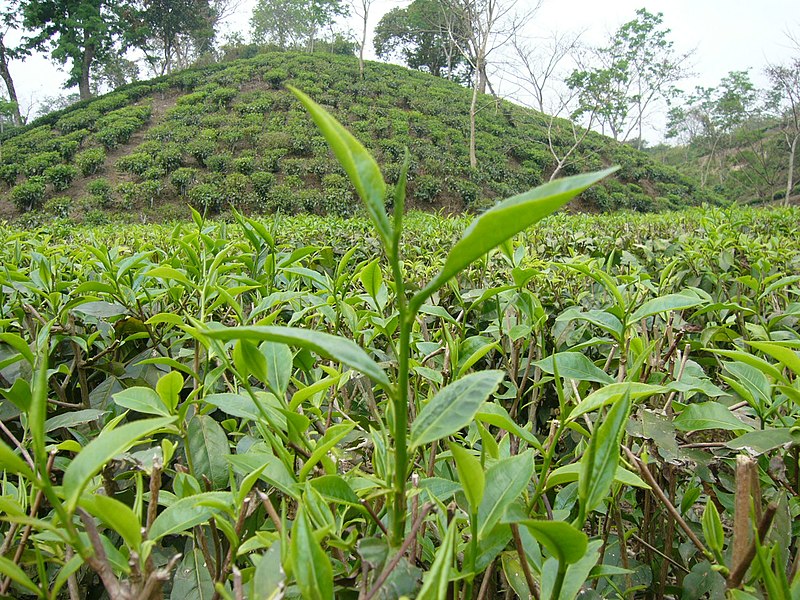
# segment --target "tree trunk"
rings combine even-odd
[[[8,65],[8,59],[2,35],[0,35],[0,75],[5,82],[10,102],[13,103],[13,111],[12,115],[13,121],[16,126],[22,125],[22,120],[16,90]]]
[[[92,96],[90,86],[90,72],[93,64],[95,52],[94,44],[87,41],[88,34],[84,33],[84,39],[86,42],[82,58],[81,71],[79,85],[80,100],[88,99]]]
[[[364,53],[368,32],[368,24],[369,12],[371,0],[365,0],[363,3],[363,25],[362,36],[359,51],[359,71],[361,80],[363,81],[365,76],[364,59]]]
[[[486,73],[486,66],[485,61],[481,61],[481,65],[478,69],[478,85],[477,83],[478,92],[485,95],[487,85],[488,77]]]
[[[473,169],[477,167],[476,146],[476,119],[478,90],[478,85],[474,85],[470,108],[470,130],[469,155],[470,165]]]
[[[800,132],[797,132],[794,137],[790,146],[789,160],[786,192],[783,204],[785,206],[789,206],[789,201],[793,187],[794,175],[794,169],[795,159],[798,142],[800,139]]]

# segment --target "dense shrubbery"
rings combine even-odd
[[[130,142],[134,133],[144,129],[144,140],[114,161],[117,176],[132,177],[135,185],[151,180],[148,190],[159,189],[158,196],[141,202],[142,192],[126,193],[125,210],[137,205],[144,207],[188,195],[190,187],[200,184],[214,186],[222,197],[230,194],[235,204],[255,210],[349,214],[348,195],[326,177],[343,173],[331,156],[321,135],[283,86],[289,82],[304,89],[332,107],[382,163],[388,183],[396,184],[407,147],[410,153],[409,198],[411,206],[483,209],[501,196],[512,195],[546,180],[555,163],[541,141],[546,140],[545,123],[539,115],[506,103],[501,111],[481,110],[478,121],[479,169],[469,170],[466,148],[469,92],[455,84],[398,67],[371,63],[363,82],[358,78],[356,61],[347,57],[272,53],[233,63],[219,64],[167,76],[153,83],[135,84],[119,92],[80,104],[25,128],[5,142],[0,177],[11,189],[23,177],[37,176],[64,162],[45,176],[54,193],[70,192],[68,179],[72,164],[87,178],[107,169],[104,149],[119,155],[119,146]],[[717,198],[707,193],[699,194],[695,186],[673,169],[662,167],[642,153],[590,133],[584,147],[563,169],[563,176],[616,163],[623,165],[614,190],[591,192],[583,206],[645,210],[677,207]],[[153,120],[149,93],[175,100]],[[569,127],[554,127],[556,147],[569,146]],[[197,204],[212,212],[228,205],[209,197]]]

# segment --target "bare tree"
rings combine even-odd
[[[376,0],[351,0],[353,11],[360,20],[362,25],[361,32],[361,39],[359,45],[359,70],[361,79],[364,80],[364,54],[368,32],[368,25],[370,9]]]
[[[794,185],[794,178],[795,164],[798,146],[800,142],[800,56],[783,65],[771,65],[767,67],[766,73],[772,85],[773,100],[772,104],[780,121],[780,129],[788,149],[788,160],[786,189],[784,203],[788,204]]]
[[[528,21],[540,6],[540,0],[521,14],[516,11],[517,0],[445,0],[444,5],[445,9],[451,11],[453,27],[450,28],[450,37],[473,71],[473,92],[470,107],[470,133],[469,156],[471,168],[477,167],[476,146],[476,119],[478,95],[485,92],[488,83],[487,70],[490,55],[500,47],[508,43],[524,23]]]
[[[515,77],[524,87],[525,92],[533,97],[535,101],[535,107],[542,113],[546,113],[545,102],[547,92],[554,80],[560,80],[558,73],[559,68],[567,58],[574,54],[580,46],[580,39],[585,30],[577,32],[552,32],[549,37],[541,43],[534,43],[525,40],[519,35],[515,35],[512,42],[516,54]],[[559,106],[563,105],[559,98]]]

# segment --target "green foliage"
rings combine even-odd
[[[73,180],[79,173],[78,169],[72,165],[58,164],[49,167],[44,170],[43,175],[45,180],[52,185],[55,191],[62,191],[68,189]]]
[[[69,217],[72,204],[72,199],[67,196],[59,196],[48,199],[42,207],[44,213],[60,218],[67,218]]]
[[[155,164],[154,158],[151,154],[144,152],[135,152],[124,156],[117,160],[114,167],[121,172],[126,172],[142,176],[150,168]]]
[[[113,199],[113,191],[110,182],[105,178],[100,177],[92,180],[88,183],[86,189],[91,195],[97,198],[102,207],[106,207],[110,205]]]
[[[57,152],[46,152],[34,155],[28,158],[25,162],[22,169],[25,175],[29,177],[43,174],[46,169],[61,162],[61,155]]]
[[[184,206],[173,191],[171,175],[178,168],[197,168],[198,179],[220,184],[222,177],[235,172],[251,177],[262,170],[274,173],[273,185],[283,185],[287,177],[300,176],[302,185],[290,178],[275,202],[285,212],[309,211],[353,214],[352,187],[322,182],[327,176],[344,172],[327,148],[322,137],[283,86],[288,82],[319,90],[317,94],[342,122],[348,123],[384,166],[385,181],[396,186],[407,147],[410,153],[409,186],[411,202],[434,210],[485,209],[505,196],[520,193],[548,179],[555,165],[536,140],[546,139],[546,124],[538,114],[504,102],[499,110],[479,113],[478,167],[470,170],[466,150],[470,93],[454,83],[390,65],[370,64],[367,72],[375,75],[361,80],[354,57],[272,52],[241,61],[214,65],[168,75],[154,82],[132,84],[121,91],[82,103],[26,127],[17,128],[4,143],[4,179],[13,187],[28,158],[57,151],[60,162],[72,162],[86,178],[96,173],[104,161],[87,161],[88,156],[119,143],[131,146],[114,150],[117,169],[161,184],[158,205],[176,215]],[[601,198],[604,206],[653,210],[720,201],[711,188],[702,189],[683,175],[626,146],[617,145],[592,132],[562,171],[563,175],[602,168],[605,164],[621,164],[618,186]],[[558,145],[570,144],[570,124],[558,121],[552,130]],[[252,207],[262,211],[268,185],[251,180],[251,190],[260,201]],[[151,117],[151,98],[173,105]],[[740,190],[746,185],[736,170],[727,170]],[[79,176],[72,184],[77,191],[85,185]],[[585,206],[595,207],[589,190]],[[114,218],[131,218],[119,212]]]
[[[197,169],[186,167],[176,169],[171,175],[170,180],[172,184],[181,196],[186,196],[189,188],[197,179]]]
[[[94,174],[104,165],[106,155],[102,148],[91,148],[77,154],[75,158],[75,163],[84,177]]]
[[[46,191],[46,187],[44,179],[40,177],[31,177],[28,180],[13,187],[10,192],[10,197],[15,206],[20,210],[27,211],[38,208],[44,202]]]
[[[188,194],[190,204],[197,209],[206,212],[216,213],[222,207],[225,200],[225,194],[215,184],[209,183],[200,183],[190,188]]]

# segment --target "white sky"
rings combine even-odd
[[[796,0],[614,0],[603,2],[596,0],[544,0],[526,30],[532,36],[545,36],[554,31],[586,30],[583,39],[586,44],[600,45],[623,23],[634,18],[636,9],[644,7],[651,12],[663,12],[665,26],[671,29],[671,37],[678,52],[695,50],[690,65],[695,76],[681,83],[680,88],[691,90],[695,85],[714,86],[730,71],[750,69],[753,80],[760,86],[766,85],[762,71],[767,62],[784,62],[792,53],[786,33],[791,31],[800,36],[800,2]],[[23,107],[33,104],[40,98],[65,93],[61,87],[66,76],[42,56],[34,56],[22,63],[12,61],[11,68]],[[227,28],[241,31],[247,36],[249,18],[256,0],[241,0],[239,11],[227,24]],[[370,29],[374,28],[381,16],[390,9],[408,3],[388,0],[377,0],[371,11]],[[508,86],[498,81],[500,94],[512,92]],[[530,5],[529,0],[517,0],[521,10]],[[657,126],[646,138],[658,139]],[[350,18],[354,30],[359,28],[357,18]],[[367,55],[372,55],[371,44]],[[659,122],[657,114],[652,120]]]

